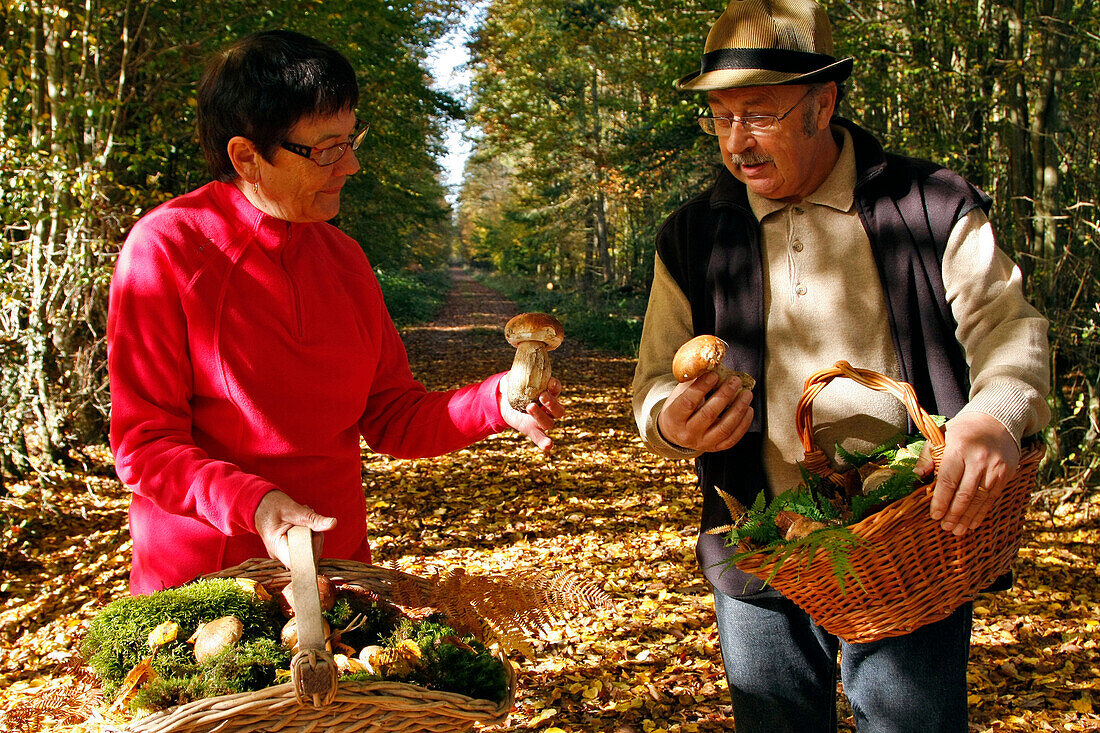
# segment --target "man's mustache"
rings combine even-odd
[[[769,155],[758,153],[747,153],[743,154],[730,154],[730,159],[733,164],[740,166],[752,166],[772,162],[773,158]]]

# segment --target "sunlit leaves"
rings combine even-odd
[[[446,457],[403,461],[365,452],[362,469],[374,559],[426,575],[458,567],[495,574],[536,569],[550,575],[563,569],[603,587],[614,598],[614,610],[583,612],[533,641],[534,657],[515,660],[519,671],[517,706],[509,722],[510,729],[578,733],[714,733],[733,729],[709,591],[693,554],[702,498],[689,463],[660,459],[643,448],[632,424],[628,391],[633,361],[581,347],[570,338],[554,354],[554,371],[564,383],[568,414],[552,432],[556,449],[546,458],[523,439],[507,432]],[[1100,503],[1094,498],[1046,514],[1031,513],[1013,591],[983,596],[977,601],[968,687],[973,729],[1003,733],[1096,730],[1096,680],[1100,673],[1100,626],[1094,610],[1098,589]],[[0,513],[0,544],[8,561],[0,571],[0,669],[5,674],[0,708],[70,692],[78,681],[58,663],[71,659],[76,637],[103,603],[125,593],[130,554],[125,530],[127,490],[110,477],[110,462],[102,448],[90,448],[89,471],[41,476],[35,485],[19,485]],[[414,372],[432,389],[459,386],[509,368],[511,353],[501,329],[516,308],[488,290],[465,290],[445,305],[441,323],[404,330]],[[855,730],[843,711],[841,731]]]
[[[650,250],[658,221],[710,171],[704,162],[715,155],[709,146],[702,149],[693,119],[679,113],[684,97],[672,89],[671,80],[698,63],[691,41],[707,23],[698,9],[675,3],[650,6],[633,2],[557,0],[536,5],[500,0],[491,4],[473,45],[472,123],[477,139],[475,154],[468,164],[461,202],[462,242],[472,260],[490,260],[504,273],[533,273],[567,282],[584,277],[621,282],[644,281],[651,267]],[[604,221],[607,225],[607,264],[600,251]]]

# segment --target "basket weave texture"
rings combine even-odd
[[[339,681],[331,700],[319,706],[300,701],[293,682],[276,685],[258,691],[206,698],[165,710],[133,722],[124,729],[129,733],[269,733],[298,731],[350,733],[457,733],[470,730],[476,722],[491,724],[503,722],[508,716],[514,703],[516,684],[516,671],[502,653],[499,657],[507,670],[508,692],[500,704],[452,693],[429,690],[415,685],[392,682]],[[352,561],[322,560],[317,570],[337,584],[346,584],[372,591],[388,601],[393,584],[399,580],[420,585],[427,591],[431,583],[426,579],[393,570]],[[290,573],[279,561],[254,559],[203,578],[233,577],[255,580],[274,592],[280,592],[290,581]]]
[[[813,439],[812,400],[832,379],[843,376],[874,390],[892,394],[900,400],[931,447],[934,466],[933,481],[848,528],[863,540],[850,551],[852,575],[841,589],[826,550],[820,549],[811,557],[806,549],[794,552],[776,569],[777,555],[764,549],[735,562],[740,569],[764,580],[808,613],[818,626],[850,643],[863,643],[901,635],[946,617],[1011,569],[1021,542],[1025,509],[1034,486],[1037,469],[1045,450],[1042,445],[1025,445],[1017,472],[996,497],[981,525],[959,537],[945,530],[930,515],[930,505],[945,441],[943,429],[920,406],[912,386],[840,360],[834,367],[817,372],[808,379],[796,410],[796,426],[805,454],[805,468],[842,486],[851,476],[837,473]]]

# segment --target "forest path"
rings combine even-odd
[[[470,572],[498,573],[538,568],[550,573],[567,570],[606,588],[617,600],[611,615],[577,616],[534,647],[540,652],[534,660],[519,660],[518,704],[509,724],[514,728],[538,730],[556,727],[566,731],[721,730],[732,729],[707,586],[697,574],[694,551],[698,505],[690,463],[665,461],[644,449],[634,427],[629,395],[634,361],[571,340],[567,321],[565,343],[551,354],[554,375],[563,383],[562,401],[568,413],[550,433],[556,444],[548,457],[511,430],[450,455],[418,461],[399,461],[381,456],[366,456],[363,467],[368,496],[387,496],[370,529],[378,563],[396,562],[402,569],[423,573],[460,565]],[[453,287],[435,322],[401,330],[413,372],[429,389],[446,389],[477,381],[509,368],[515,351],[504,339],[503,326],[520,308],[461,270],[452,270]]]
[[[515,658],[519,694],[508,728],[549,733],[707,733],[733,729],[709,593],[693,555],[700,500],[690,462],[663,460],[644,449],[633,426],[629,388],[635,362],[570,340],[566,321],[566,342],[552,354],[554,374],[562,380],[566,415],[551,432],[556,445],[548,457],[510,430],[444,457],[406,461],[365,452],[362,469],[368,506],[368,529],[377,562],[424,574],[461,566],[471,573],[507,573],[513,570],[568,571],[603,586],[616,600],[611,612],[576,614],[536,643],[534,659]],[[0,731],[6,730],[4,712],[72,684],[64,665],[73,663],[77,637],[102,603],[125,594],[130,549],[126,523],[127,497],[102,446],[91,446],[87,471],[44,476],[19,486],[0,502]],[[969,679],[972,731],[1096,730],[1100,718],[1093,712],[1100,643],[1094,612],[1100,556],[1100,511],[1086,505],[1076,514],[1031,512],[1015,590],[978,599]],[[478,381],[510,367],[514,352],[503,337],[503,326],[518,306],[457,270],[445,306],[434,322],[402,330],[413,372],[430,389],[446,389]],[[73,730],[45,720],[26,730]],[[855,730],[843,707],[841,731]]]

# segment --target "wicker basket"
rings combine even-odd
[[[298,551],[292,535],[292,555],[309,554],[303,568],[287,570],[279,561],[254,559],[204,578],[235,577],[256,580],[273,591],[281,591],[294,576],[311,580],[312,597],[302,603],[295,597],[296,616],[301,618],[300,651],[291,662],[292,681],[256,691],[202,699],[159,712],[128,724],[126,733],[251,733],[300,732],[379,733],[456,733],[470,730],[476,722],[495,724],[506,720],[515,701],[516,672],[502,652],[499,657],[507,670],[509,692],[501,703],[470,698],[459,694],[429,690],[415,685],[390,682],[337,681],[332,656],[323,649],[323,634],[318,642],[310,641],[306,620],[313,604],[318,630],[321,622],[309,530],[305,529],[303,546],[302,533],[298,533]],[[356,586],[388,599],[393,584],[398,578],[429,588],[428,580],[396,571],[351,561],[321,560],[318,570],[336,583]]]
[[[848,581],[842,590],[825,550],[819,550],[811,557],[806,550],[793,552],[775,571],[777,556],[765,550],[736,561],[740,569],[766,581],[808,613],[824,629],[850,643],[868,642],[903,634],[945,618],[1011,568],[1021,541],[1024,515],[1044,448],[1033,444],[1023,449],[1017,472],[997,496],[981,525],[959,537],[943,530],[929,514],[934,481],[848,528],[864,540],[850,552],[851,569],[858,582]],[[796,423],[808,470],[842,485],[849,478],[835,472],[825,454],[813,443],[812,400],[834,378],[843,376],[874,390],[892,394],[903,403],[920,432],[928,439],[937,473],[942,455],[945,433],[919,405],[913,387],[872,371],[857,369],[842,361],[807,378],[803,395],[796,409]]]

